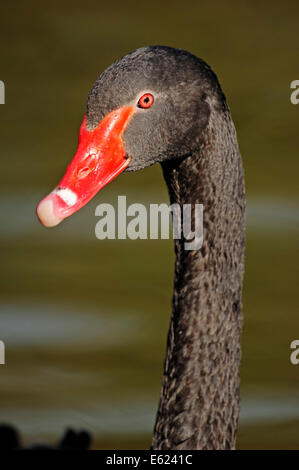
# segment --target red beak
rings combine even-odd
[[[37,209],[37,215],[41,223],[47,227],[53,227],[59,224],[63,220],[77,211],[93,198],[95,194],[109,182],[123,171],[130,164],[130,159],[126,156],[122,139],[122,135],[128,124],[134,111],[134,107],[130,106],[124,106],[109,113],[99,124],[94,130],[89,131],[86,127],[86,115],[80,128],[78,149],[72,161],[68,167],[65,175],[55,189],[38,204]]]

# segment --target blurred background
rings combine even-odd
[[[159,395],[171,303],[174,255],[171,241],[100,241],[95,238],[95,207],[101,202],[115,202],[118,194],[127,195],[129,202],[168,202],[167,192],[159,165],[134,174],[123,174],[107,187],[88,205],[56,229],[47,230],[40,226],[35,215],[35,206],[58,182],[76,150],[78,130],[84,113],[87,96],[97,76],[117,58],[141,46],[159,44],[187,49],[207,61],[217,73],[227,98],[237,130],[245,168],[248,204],[246,270],[244,292],[243,358],[241,372],[241,417],[237,448],[299,448],[299,367],[290,364],[290,342],[299,337],[298,292],[299,251],[298,124],[299,105],[290,104],[290,82],[298,78],[298,35],[299,3],[294,1],[190,1],[112,2],[55,0],[50,2],[7,2],[1,6],[0,27],[0,78],[6,84],[6,104],[0,107],[0,210],[1,214],[0,337],[6,344],[6,365],[0,366],[0,420],[18,425],[27,443],[38,439],[54,442],[67,425],[85,428],[94,434],[94,449],[140,449],[149,447]]]

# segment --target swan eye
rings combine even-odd
[[[142,95],[139,100],[137,104],[138,107],[141,108],[147,108],[151,107],[154,102],[154,98],[152,94],[151,93],[147,93],[143,95]]]

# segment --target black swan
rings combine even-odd
[[[183,50],[161,46],[140,48],[118,60],[102,73],[96,82],[88,98],[87,109],[80,131],[78,150],[59,185],[38,205],[37,212],[40,221],[46,226],[54,226],[86,204],[102,187],[123,171],[135,171],[156,163],[161,164],[171,201],[180,205],[200,203],[204,205],[203,224],[203,242],[200,250],[184,250],[184,238],[175,240],[175,269],[173,307],[168,337],[163,382],[152,442],[152,449],[234,449],[239,413],[239,382],[240,340],[242,317],[242,284],[244,265],[245,227],[245,199],[242,163],[235,130],[226,100],[215,74],[204,61]]]

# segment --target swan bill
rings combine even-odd
[[[39,220],[45,227],[54,227],[76,212],[85,205],[108,183],[128,167],[131,159],[126,156],[122,136],[134,112],[134,106],[123,106],[107,114],[96,128],[91,130],[87,129],[87,120],[85,115],[80,128],[78,149],[64,176],[55,189],[38,204],[36,212]]]

